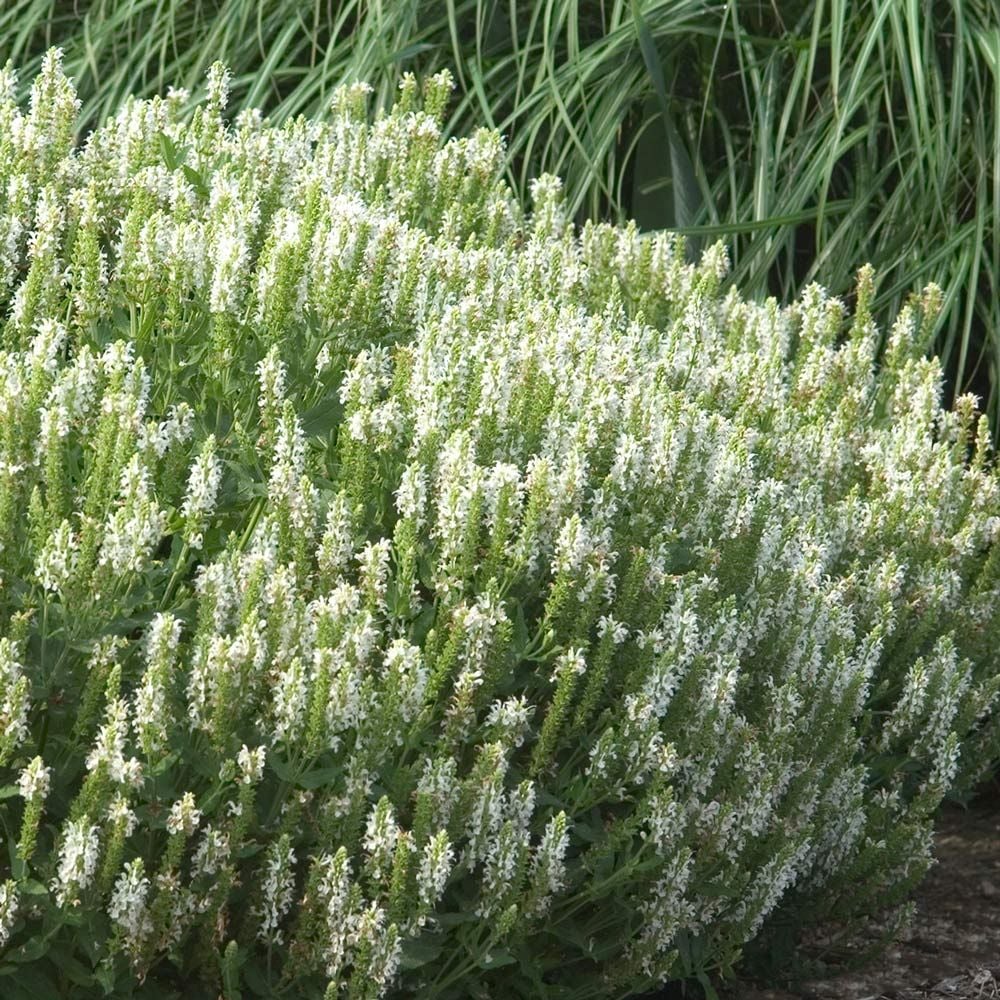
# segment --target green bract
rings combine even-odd
[[[612,997],[729,967],[761,930],[790,921],[845,920],[902,902],[929,862],[931,813],[949,788],[966,789],[997,757],[1000,490],[972,397],[950,413],[939,406],[940,368],[916,351],[938,293],[933,288],[899,315],[883,349],[869,315],[873,275],[861,272],[854,319],[816,287],[787,310],[720,291],[727,258],[717,246],[692,267],[675,239],[595,224],[573,231],[554,178],[539,179],[526,217],[502,184],[503,144],[490,131],[442,144],[439,125],[450,81],[404,82],[395,110],[368,123],[363,86],[339,91],[327,118],[272,127],[248,113],[225,125],[226,73],[212,69],[207,100],[188,119],[183,95],[134,103],[75,147],[75,94],[50,53],[26,114],[0,92],[0,273],[4,321],[0,359],[0,814],[11,850],[0,884],[0,990],[4,997],[202,996]]]

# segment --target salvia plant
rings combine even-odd
[[[393,110],[370,116],[363,85],[338,90],[327,115],[273,126],[251,111],[226,120],[227,72],[217,65],[193,113],[186,93],[130,103],[80,142],[75,93],[51,51],[23,109],[9,69],[0,78],[0,806],[7,849],[0,875],[0,990],[4,997],[496,997],[607,998],[730,969],[751,942],[788,925],[842,927],[882,910],[898,911],[930,862],[932,814],[944,795],[966,791],[998,758],[1000,486],[974,397],[942,409],[940,366],[918,352],[942,294],[932,287],[905,307],[884,339],[870,318],[875,276],[861,270],[854,317],[816,286],[787,309],[719,290],[728,262],[721,246],[688,264],[681,240],[602,224],[573,228],[554,177],[536,180],[530,213],[510,196],[497,133],[441,141],[449,77],[404,81]]]

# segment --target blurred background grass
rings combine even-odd
[[[455,134],[486,123],[508,136],[510,182],[525,197],[529,179],[544,170],[560,174],[577,218],[635,219],[644,231],[670,227],[687,233],[694,248],[721,237],[731,247],[735,280],[746,295],[790,298],[813,279],[849,300],[858,266],[869,260],[879,272],[878,313],[886,321],[908,294],[933,279],[947,296],[929,348],[945,360],[949,395],[971,390],[980,395],[997,432],[1000,421],[1000,15],[994,0],[400,0],[7,0],[0,8],[0,58],[18,66],[25,90],[47,46],[61,45],[90,124],[111,113],[127,94],[149,95],[176,84],[197,91],[211,62],[222,58],[234,71],[234,106],[262,106],[274,119],[321,111],[335,85],[362,78],[375,85],[377,102],[388,103],[402,73],[451,68],[458,83],[448,125]]]

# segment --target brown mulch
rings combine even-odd
[[[916,912],[910,927],[879,958],[861,970],[826,979],[800,982],[783,989],[764,988],[738,983],[726,990],[727,1000],[987,1000],[1000,999],[1000,798],[995,794],[966,811],[952,806],[943,811],[934,841],[937,860],[916,896]]]

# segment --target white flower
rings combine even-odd
[[[170,614],[158,613],[151,622],[146,638],[146,669],[141,683],[135,695],[133,707],[133,723],[140,741],[147,753],[151,753],[166,744],[168,727],[171,720],[168,714],[167,690],[175,665],[181,634],[181,621]]]
[[[0,885],[0,948],[4,947],[8,941],[17,917],[19,902],[19,891],[15,881],[9,879]]]
[[[396,705],[403,723],[409,723],[416,719],[423,705],[428,679],[428,674],[423,662],[421,650],[404,639],[395,639],[390,645],[385,654],[384,663],[384,673],[387,683],[392,685],[396,700]],[[399,738],[400,742],[403,737],[401,732]]]
[[[57,373],[59,366],[58,355],[67,337],[66,328],[58,321],[50,317],[46,317],[39,320],[37,324],[37,336],[32,339],[30,348],[32,364],[42,368],[48,375],[53,376]]]
[[[165,529],[167,520],[166,512],[159,508],[152,496],[150,469],[141,462],[139,455],[134,455],[121,474],[121,503],[110,514],[105,523],[99,563],[110,567],[114,573],[120,575],[131,572],[141,572]]]
[[[196,876],[216,874],[229,859],[229,839],[227,834],[213,828],[212,824],[207,824],[202,833],[199,844],[194,853],[192,861],[193,865],[193,871]]]
[[[435,759],[427,758],[423,771],[417,785],[417,796],[424,799],[431,806],[429,819],[432,825],[441,828],[446,828],[458,799],[457,765],[452,757],[440,757]]]
[[[568,821],[564,812],[559,812],[547,824],[540,843],[536,849],[531,866],[531,877],[533,892],[533,912],[544,913],[548,908],[552,896],[562,890],[565,885],[565,856],[569,843]]]
[[[445,830],[439,830],[424,846],[421,853],[421,859],[416,881],[421,912],[430,911],[437,903],[444,891],[454,863],[454,853]]]
[[[294,742],[300,735],[304,724],[309,695],[309,687],[307,671],[299,657],[293,657],[288,667],[280,672],[275,685],[273,706],[274,722],[272,735],[275,742],[283,741]]]
[[[407,466],[402,473],[399,486],[395,493],[396,501],[396,507],[401,517],[413,518],[420,526],[424,521],[423,513],[427,495],[427,481],[425,472],[421,466],[415,463]]]
[[[241,305],[243,273],[249,257],[249,250],[244,237],[242,219],[238,213],[232,213],[220,223],[211,250],[211,259],[214,264],[209,301],[211,312],[217,314],[235,314]]]
[[[586,661],[584,657],[584,651],[580,648],[570,648],[558,657],[554,665],[553,672],[558,677],[566,673],[581,676],[586,672]]]
[[[295,883],[295,875],[294,868],[296,856],[291,847],[288,835],[284,835],[269,848],[261,888],[262,901],[257,912],[261,921],[257,934],[259,939],[278,944],[282,943],[283,935],[278,925],[292,905]]]
[[[125,783],[131,775],[127,773],[124,751],[129,732],[128,705],[122,698],[116,698],[109,704],[106,715],[106,721],[100,728],[94,745],[86,759],[86,766],[89,771],[95,771],[101,763],[107,766],[109,776],[116,782]]]
[[[573,514],[565,522],[560,532],[557,542],[554,569],[557,573],[574,573],[580,569],[593,548],[593,542],[584,524],[578,514]]]
[[[28,736],[28,710],[30,706],[30,682],[24,672],[24,666],[18,658],[18,647],[9,639],[3,637],[0,641],[0,728],[0,736],[7,744],[8,748],[12,749],[25,741]]]
[[[349,505],[346,497],[341,493],[334,497],[327,512],[326,524],[317,555],[320,570],[332,577],[345,570],[354,550]]]
[[[278,413],[285,398],[287,373],[286,367],[281,360],[277,346],[273,346],[256,366],[259,388],[259,405],[262,412],[265,416]]]
[[[130,837],[137,827],[138,818],[133,810],[129,806],[127,799],[123,795],[119,794],[112,799],[107,811],[107,818],[112,825],[121,827],[125,837]]]
[[[316,491],[308,477],[304,475],[305,469],[306,443],[301,423],[287,407],[277,423],[277,431],[274,450],[274,460],[271,468],[268,485],[268,499],[277,510],[287,509],[293,528],[310,537],[312,533]]]
[[[152,448],[158,458],[162,458],[173,446],[183,444],[188,441],[193,432],[194,418],[194,410],[186,403],[182,402],[171,407],[166,419],[152,425],[147,424],[143,429],[143,433],[140,443],[140,451],[143,445]]]
[[[357,917],[355,934],[356,944],[367,946],[368,965],[365,970],[366,976],[375,984],[380,996],[385,987],[395,974],[401,955],[401,943],[396,925],[386,926],[386,911],[375,902],[371,902]]]
[[[191,469],[188,481],[187,490],[180,513],[185,518],[187,543],[194,549],[201,548],[202,538],[198,529],[204,522],[206,516],[211,513],[215,505],[221,480],[221,464],[216,454],[216,444],[214,435],[209,435],[199,455]]]
[[[21,796],[28,802],[43,802],[49,792],[52,769],[44,765],[42,757],[35,757],[21,772],[18,781],[18,788]]]
[[[320,873],[317,892],[319,901],[325,912],[327,936],[324,946],[327,976],[335,979],[348,959],[349,945],[353,936],[353,915],[350,910],[351,896],[351,869],[346,849],[341,847],[334,856],[324,855],[315,863]]]
[[[601,616],[598,621],[598,634],[601,638],[610,633],[612,641],[615,645],[620,645],[628,639],[629,630],[627,625],[609,616]]]
[[[99,827],[90,824],[89,817],[83,816],[79,820],[68,823],[63,832],[60,844],[59,859],[56,877],[53,881],[52,888],[56,895],[57,906],[63,907],[68,904],[77,905],[79,892],[87,888],[92,881],[97,865],[99,846]]]
[[[78,555],[77,539],[68,520],[63,520],[50,536],[35,560],[35,574],[42,587],[51,592],[61,592],[72,578],[77,565]]]
[[[390,549],[390,540],[383,538],[365,546],[356,558],[359,566],[360,585],[363,591],[369,595],[376,606],[383,608],[388,580]]]
[[[209,69],[207,81],[207,91],[209,104],[219,110],[224,110],[228,103],[230,88],[232,77],[230,70],[222,62],[214,62]],[[173,99],[178,99],[176,91]]]
[[[115,884],[108,906],[108,914],[123,934],[129,951],[135,952],[141,946],[143,939],[152,931],[152,922],[148,913],[147,902],[150,880],[145,874],[145,867],[142,858],[137,858],[127,864]]]
[[[179,800],[175,801],[172,806],[166,822],[166,827],[169,833],[173,835],[183,834],[186,838],[192,836],[200,822],[202,813],[195,807],[195,801],[193,793],[187,791]]]
[[[323,375],[330,365],[332,360],[329,343],[324,343],[318,352],[315,364],[315,371],[317,375]]]
[[[379,880],[391,866],[392,859],[399,833],[391,803],[387,797],[383,796],[370,812],[366,826],[363,845],[369,856],[369,862],[374,877]]]
[[[530,705],[524,695],[502,701],[495,701],[491,705],[485,721],[486,726],[496,731],[496,739],[510,743],[513,747],[519,747],[523,744],[535,707]]]
[[[482,894],[476,911],[479,916],[486,919],[497,916],[506,907],[513,884],[513,880],[527,851],[529,838],[527,832],[514,823],[507,820],[487,848],[482,878]]]
[[[236,757],[240,772],[240,783],[245,784],[253,784],[259,782],[263,775],[266,753],[266,747],[260,746],[251,750],[244,744]]]

